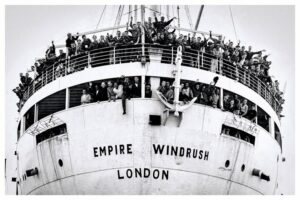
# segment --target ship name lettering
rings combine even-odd
[[[105,146],[93,147],[93,153],[94,157],[109,156],[113,154],[117,155],[122,154],[132,154],[132,144],[128,144],[124,145],[125,144],[119,144],[121,145],[116,145],[112,146],[112,145]]]
[[[170,156],[177,156],[182,157],[199,159],[208,160],[209,156],[209,151],[205,151],[200,149],[195,149],[182,147],[165,145],[155,144],[153,144],[153,150],[155,154],[164,154]]]
[[[131,168],[125,170],[117,170],[118,179],[122,180],[123,179],[128,178],[126,179],[137,178],[151,178],[155,179],[168,180],[169,178],[169,171],[167,170],[152,169],[146,168],[138,168],[130,169]]]

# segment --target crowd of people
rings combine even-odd
[[[115,81],[110,80],[108,81],[102,81],[99,85],[91,82],[89,83],[88,87],[82,90],[81,100],[81,104],[85,104],[94,102],[109,101],[107,102],[114,101],[117,99],[122,99],[123,114],[126,114],[126,99],[130,100],[132,98],[140,98],[142,89],[141,84],[139,77],[135,77],[132,79],[123,76]],[[152,92],[150,84],[145,84],[145,98],[152,98]]]
[[[229,93],[225,93],[223,99],[223,105],[221,106],[220,92],[219,88],[215,86],[216,82],[218,81],[217,76],[212,83],[208,85],[208,84],[201,83],[197,82],[192,84],[188,82],[181,83],[179,92],[179,101],[183,102],[183,104],[190,102],[193,98],[197,98],[195,103],[197,103],[222,109],[222,110],[232,112],[233,114],[241,116],[253,121],[255,120],[257,112],[254,103],[249,103],[247,99],[242,98],[235,94],[235,95]],[[162,80],[158,90],[162,94],[169,103],[173,104],[174,100],[174,88],[173,84],[169,81]]]
[[[216,76],[211,84],[207,84],[196,82],[194,83],[186,81],[180,84],[179,97],[179,101],[183,104],[189,103],[193,98],[197,98],[195,102],[196,103],[205,105],[231,112],[236,115],[246,118],[254,122],[257,115],[256,109],[254,104],[248,102],[248,100],[237,95],[226,92],[223,98],[223,105],[221,105],[220,93],[220,89],[215,86],[218,80]],[[108,101],[109,102],[113,101],[114,102],[118,99],[122,99],[122,104],[123,114],[126,114],[126,100],[130,100],[132,98],[140,98],[142,90],[141,82],[139,77],[134,77],[133,78],[121,76],[119,79],[103,81],[97,84],[90,81],[87,86],[82,89],[82,94],[80,99],[81,105],[96,102]],[[162,80],[159,87],[157,89],[165,98],[169,103],[174,104],[174,84],[172,81]],[[147,83],[145,86],[145,98],[152,98],[152,93],[151,84]]]
[[[51,66],[55,65],[55,72],[60,76],[63,71],[69,73],[74,71],[69,68],[65,71],[64,67],[67,62],[80,55],[87,55],[88,52],[94,51],[102,56],[102,63],[109,64],[109,51],[103,52],[100,49],[107,48],[115,48],[116,54],[114,62],[121,62],[124,57],[128,62],[141,60],[140,53],[132,52],[123,50],[124,46],[140,45],[142,42],[142,33],[145,32],[145,43],[155,45],[164,45],[163,51],[167,52],[170,47],[174,47],[183,46],[183,65],[188,65],[195,67],[199,62],[206,63],[206,66],[210,66],[208,70],[227,76],[233,77],[240,81],[243,79],[245,85],[247,82],[246,77],[251,75],[258,78],[266,84],[272,95],[276,97],[281,105],[285,102],[279,89],[279,81],[273,82],[269,74],[270,65],[273,63],[267,59],[269,55],[264,55],[265,50],[253,51],[251,45],[246,49],[239,41],[236,45],[231,41],[225,42],[225,38],[220,36],[214,36],[211,32],[207,37],[203,34],[198,35],[194,34],[187,34],[189,35],[179,34],[175,29],[171,30],[170,25],[175,18],[166,21],[163,16],[158,20],[156,16],[153,22],[150,16],[143,26],[140,21],[134,24],[132,18],[124,33],[117,29],[116,36],[110,34],[104,35],[100,35],[99,40],[97,35],[93,35],[91,39],[83,34],[80,39],[79,34],[75,35],[68,33],[65,45],[66,47],[66,53],[61,48],[56,56],[56,48],[53,42],[46,52],[45,58],[37,60],[28,72],[25,77],[26,81],[21,75],[21,84],[13,90],[20,99],[19,108],[25,102],[24,93],[33,81],[37,84],[43,81],[41,76],[44,71]],[[182,98],[187,99],[191,96],[189,86],[183,86],[184,94]],[[162,62],[171,63],[171,58],[163,53],[162,58]],[[232,72],[229,66],[235,66],[237,72]],[[92,68],[95,65],[95,60],[92,56],[91,61]],[[146,60],[149,60],[149,52],[146,48]],[[200,59],[192,55],[199,55],[199,51],[203,55]],[[239,70],[242,70],[245,76],[240,76]],[[217,96],[219,91],[216,89],[213,93]],[[89,58],[86,58],[86,63],[88,63]]]
[[[179,101],[183,102],[185,104],[192,100],[193,98],[197,97],[195,103],[201,103],[199,104],[209,105],[216,108],[217,107],[221,107],[219,106],[220,94],[219,89],[214,85],[216,84],[209,84],[211,85],[196,83],[192,85],[191,86],[189,82],[185,82],[180,84],[179,97]],[[168,102],[172,104],[174,101],[174,86],[173,84],[171,85],[170,81],[167,81],[163,80],[160,85],[158,89],[158,90],[165,98]]]
[[[20,78],[20,82],[19,85],[15,88],[13,90],[14,93],[16,94],[20,101],[17,104],[18,108],[20,109],[23,103],[24,103],[23,98],[25,91],[29,86],[32,82],[33,80],[29,75],[29,73],[26,73],[24,77],[23,73],[21,73],[19,74]]]
[[[245,118],[249,119],[249,120],[254,122],[255,118],[256,120],[257,113],[256,109],[255,104],[249,104],[247,99],[243,99],[239,97],[239,96],[235,94],[236,95],[225,94],[223,98],[223,109],[226,111],[228,111]]]

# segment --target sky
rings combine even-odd
[[[286,84],[284,98],[286,99],[283,112],[285,116],[282,120],[283,150],[283,154],[287,161],[284,163],[281,176],[282,193],[287,194],[294,194],[295,188],[294,184],[295,180],[295,129],[294,109],[295,75],[295,15],[293,6],[231,6],[233,21],[230,16],[229,6],[220,6],[206,5],[204,9],[198,30],[205,31],[210,31],[224,35],[226,39],[236,42],[240,40],[242,45],[246,46],[251,45],[254,51],[259,50],[266,49],[272,62],[270,74],[280,81],[280,89],[283,90]],[[68,32],[75,33],[93,30],[97,27],[98,21],[104,6],[80,6],[6,6],[5,11],[5,106],[5,158],[7,158],[7,175],[6,194],[15,194],[15,184],[10,182],[12,176],[16,176],[15,172],[16,162],[13,154],[16,146],[16,131],[18,114],[16,104],[18,99],[11,90],[16,87],[19,82],[19,72],[25,72],[33,64],[35,59],[44,57],[46,49],[50,45],[52,40],[57,44],[64,44]],[[107,6],[100,23],[99,27],[110,27],[114,25],[115,17],[117,14],[118,6]],[[183,5],[180,11],[181,27],[190,28]],[[195,23],[200,6],[196,5],[189,5],[193,25]],[[176,6],[170,6],[170,13],[171,17],[177,13]],[[122,18],[121,24],[126,23],[127,15]],[[165,13],[165,8],[163,5],[160,9]],[[236,35],[234,29],[234,25],[236,30]]]

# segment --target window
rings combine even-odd
[[[111,88],[112,87],[114,87],[114,84],[119,82],[119,78],[115,78],[113,79],[109,79],[99,80],[91,82],[89,82],[74,86],[70,88],[69,87],[70,97],[70,103],[69,107],[75,107],[81,105],[81,97],[83,93],[83,89],[84,90],[91,96],[91,100],[90,103],[98,101],[106,101],[108,98],[106,87],[107,89],[108,85],[109,80],[112,84]],[[140,75],[135,77],[124,77],[129,79],[130,87],[129,85],[130,90],[131,98],[140,98],[142,89],[141,84],[141,79]],[[96,86],[98,86],[99,90],[103,92],[103,88],[101,88],[101,83],[105,83],[105,85],[104,89],[105,93],[99,93],[103,95],[97,96],[96,93]],[[135,80],[139,84],[135,85]],[[103,94],[105,96],[106,96],[104,99]],[[96,99],[99,98],[98,100]]]
[[[258,106],[257,107],[257,124],[259,125],[267,131],[269,132],[269,122],[270,116],[262,109]]]
[[[21,131],[21,121],[19,121],[17,129],[17,141],[20,137]]]
[[[53,128],[47,130],[41,133],[36,136],[36,144],[37,144],[43,141],[59,135],[67,133],[67,129],[66,124],[62,124],[62,125],[57,126]]]
[[[215,86],[199,82],[192,81],[186,80],[181,80],[180,85],[180,90],[179,101],[189,101],[193,99],[194,97],[198,97],[195,103],[207,105],[217,108],[220,108],[220,88]],[[175,80],[171,78],[161,78],[160,81],[160,86],[165,85],[165,87],[160,87],[160,92],[161,92],[166,96],[169,89],[173,84]]]
[[[281,151],[282,149],[282,139],[280,131],[276,123],[274,123],[274,127],[275,131],[274,129],[275,137],[275,139],[278,143],[280,145]]]
[[[38,103],[38,120],[39,120],[45,117],[54,113],[65,109],[65,102],[66,94],[66,90],[62,90],[60,91],[55,93],[45,98]]]
[[[73,87],[69,88],[70,99],[69,106],[70,108],[73,107],[81,105],[81,98],[83,89],[86,89],[88,86],[88,84],[86,83],[78,85],[77,85]]]
[[[25,113],[24,118],[25,116],[25,129],[26,131],[28,127],[29,128],[34,122],[34,106],[33,106]]]
[[[243,97],[232,92],[228,91],[224,89],[223,92],[223,109],[227,111],[229,111],[242,116],[252,121],[254,121],[256,115],[255,104],[249,100]]]
[[[153,94],[152,89],[150,76],[146,76],[145,79],[145,98],[151,98],[153,97],[152,92]]]
[[[220,103],[220,88],[213,85],[197,82],[189,82],[189,84],[192,89],[193,93],[193,97],[197,97],[196,103],[202,104],[210,106],[217,108],[221,108]],[[186,83],[186,81],[184,81],[181,83]]]
[[[221,134],[222,134],[237,138],[238,139],[240,139],[254,145],[255,143],[255,136],[254,136],[243,131],[229,126],[227,126],[223,124],[222,126],[222,130]]]

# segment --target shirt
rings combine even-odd
[[[91,96],[88,94],[83,94],[81,97],[81,102],[82,104],[86,104],[91,102]]]
[[[123,85],[119,85],[118,88],[114,88],[113,91],[116,95],[118,97],[116,98],[121,98],[123,94]]]
[[[108,86],[107,89],[107,95],[110,100],[111,98],[112,97],[116,95],[113,90],[114,88],[110,86]]]
[[[72,37],[67,39],[66,42],[66,46],[67,48],[71,48],[71,44],[75,44],[75,40],[79,39],[78,38],[78,36],[76,37],[72,36]]]
[[[219,99],[219,95],[215,94],[213,94],[212,103],[213,106],[217,106]]]
[[[248,109],[248,105],[244,104],[246,105],[242,105],[241,107],[241,111],[243,115],[244,114],[247,113]]]

